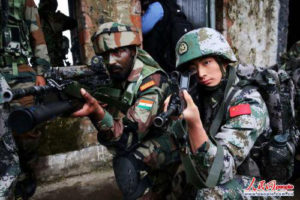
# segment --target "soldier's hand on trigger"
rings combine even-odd
[[[85,100],[86,101],[82,108],[71,115],[74,117],[79,117],[88,116],[94,119],[95,120],[99,121],[103,119],[105,113],[103,109],[97,100],[86,91],[85,89],[81,88],[80,93],[81,91],[81,94]]]
[[[192,98],[189,93],[185,90],[183,90],[184,99],[185,99],[187,106],[183,111],[183,117],[187,122],[188,124],[192,123],[201,122],[200,118],[200,114],[198,108],[194,102]]]
[[[187,123],[192,125],[192,124],[200,122],[201,124],[200,115],[198,108],[194,102],[192,98],[189,93],[185,90],[183,90],[184,99],[185,99],[187,106],[183,111],[182,113],[179,117],[179,119],[184,119],[188,122]],[[164,111],[166,111],[171,97],[171,94],[164,102]],[[173,120],[176,120],[177,118],[172,117]]]

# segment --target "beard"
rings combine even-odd
[[[127,68],[123,68],[119,66],[115,65],[111,65],[113,66],[110,66],[108,70],[111,78],[114,80],[119,81],[125,81],[128,77],[131,71],[129,67]],[[118,72],[115,72],[116,71]]]

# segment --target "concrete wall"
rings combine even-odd
[[[278,36],[279,11],[280,7],[279,0],[223,0],[223,17],[223,21],[216,22],[222,24],[223,33],[231,44],[240,61],[243,63],[252,63],[261,66],[269,66],[275,64],[277,58]],[[219,15],[218,19],[221,20]],[[216,27],[220,27],[220,25]]]

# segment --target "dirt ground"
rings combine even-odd
[[[106,200],[117,200],[122,199],[121,194],[117,187],[114,177],[113,171],[104,171],[106,172],[100,171],[102,172],[94,172],[90,174],[83,175],[70,178],[53,183],[45,185],[38,186],[37,190],[35,194],[30,200],[97,200],[101,199]]]

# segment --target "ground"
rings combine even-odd
[[[97,200],[101,199],[106,200],[121,200],[122,198],[121,194],[117,187],[112,170],[94,172],[87,174],[66,179],[53,183],[38,186],[37,190],[34,196],[29,200]],[[282,199],[287,199],[296,200],[300,199],[300,179],[299,179],[293,183],[295,186],[295,197],[287,197]]]
[[[101,199],[110,200],[115,200],[122,199],[120,192],[117,187],[114,177],[113,170],[109,170],[104,172],[102,171],[83,175],[70,178],[46,185],[39,185],[35,194],[31,200],[97,200]]]

